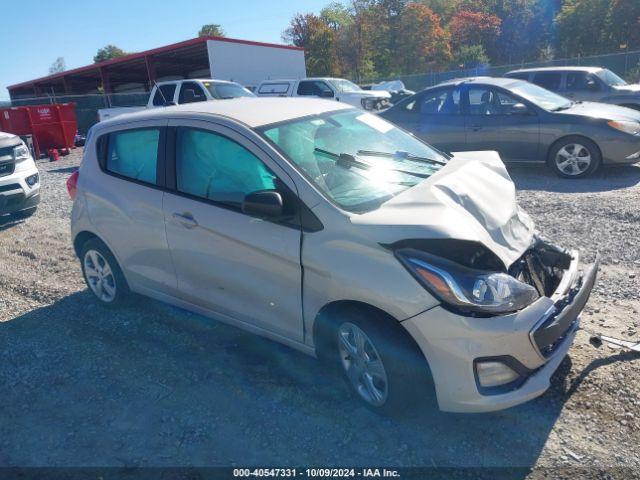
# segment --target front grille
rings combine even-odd
[[[0,186],[0,192],[4,192],[21,189],[21,188],[20,184],[14,183],[12,184],[11,184]]]
[[[15,165],[15,161],[13,160],[9,160],[11,161],[4,161],[0,162],[0,177],[6,176],[10,175],[14,173]]]

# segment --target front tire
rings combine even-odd
[[[397,415],[420,403],[430,403],[434,396],[428,365],[412,338],[398,325],[392,324],[395,320],[370,312],[364,312],[355,310],[334,323],[331,334],[333,341],[332,355],[353,395],[371,410],[384,415]]]
[[[123,274],[115,258],[104,242],[94,237],[83,244],[80,257],[83,275],[86,283],[92,293],[104,306],[115,307],[123,305],[129,297],[130,291]]]
[[[594,142],[584,137],[572,136],[561,140],[555,144],[549,153],[548,164],[551,169],[560,177],[573,179],[584,178],[592,174],[600,167],[602,160],[600,151]]]

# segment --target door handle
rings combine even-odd
[[[173,218],[181,224],[188,229],[194,228],[198,226],[198,223],[192,215],[191,213],[186,212],[181,214],[179,213],[173,213]]]

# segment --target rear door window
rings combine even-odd
[[[109,135],[105,169],[117,175],[141,182],[155,185],[157,181],[158,151],[160,139],[160,128],[154,128],[116,132]]]
[[[533,83],[534,83],[544,88],[549,90],[556,91],[560,89],[562,75],[560,74],[562,73],[544,72],[534,74]]]
[[[425,115],[456,115],[460,114],[460,90],[455,88],[438,91],[426,94],[414,104],[411,108],[412,111]]]
[[[164,106],[168,103],[173,102],[176,88],[176,84],[169,84],[165,85],[161,85],[156,91],[153,101],[153,106]]]
[[[183,82],[180,90],[179,99],[179,103],[181,104],[198,102],[208,100],[202,88],[198,83],[194,82]]]
[[[529,77],[529,73],[527,72],[517,72],[515,73],[509,73],[507,76],[507,77],[512,78],[528,81]]]

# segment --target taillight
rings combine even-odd
[[[79,177],[79,171],[75,171],[68,179],[66,183],[68,193],[71,200],[75,200],[75,199],[77,192],[77,184]]]

